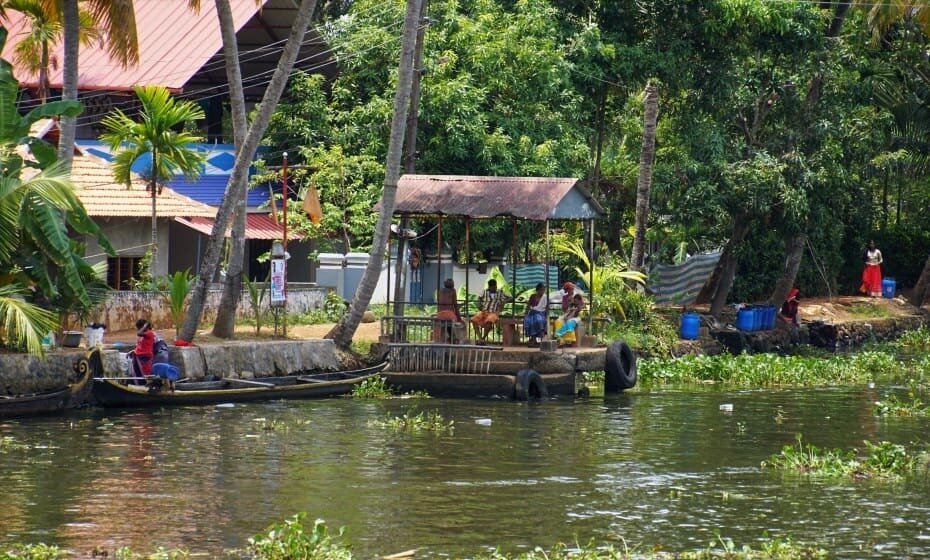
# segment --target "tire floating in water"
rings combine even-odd
[[[605,393],[617,393],[635,386],[637,379],[636,357],[629,345],[624,340],[617,340],[608,345],[605,357],[605,382],[604,387]]]
[[[548,391],[544,381],[541,376],[537,371],[530,369],[522,369],[517,372],[515,379],[514,396],[516,400],[525,401],[531,399],[541,399],[548,398]]]

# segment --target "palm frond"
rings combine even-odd
[[[4,343],[17,348],[25,348],[29,353],[37,355],[45,355],[41,344],[43,336],[56,327],[56,316],[51,312],[26,301],[22,298],[25,290],[18,286],[12,285],[0,286],[0,323],[3,327]]]

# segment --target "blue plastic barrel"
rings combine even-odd
[[[698,338],[700,325],[700,318],[698,314],[693,312],[686,312],[681,316],[680,333],[680,338],[687,340],[694,340]]]
[[[764,312],[763,308],[759,306],[752,306],[753,320],[753,325],[752,330],[757,331],[761,330],[763,322]]]
[[[896,283],[895,279],[891,278],[886,278],[882,280],[882,296],[889,299],[894,298],[895,294],[896,287]]]
[[[765,319],[763,328],[766,330],[770,330],[774,328],[775,324],[776,312],[775,306],[769,305],[765,307]]]
[[[736,326],[738,330],[747,332],[752,330],[754,320],[753,319],[754,314],[751,308],[744,308],[737,311]]]

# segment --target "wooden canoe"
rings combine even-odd
[[[121,407],[179,405],[196,405],[297,398],[303,399],[332,397],[350,393],[355,386],[376,375],[387,367],[387,361],[378,365],[358,370],[342,371],[326,373],[312,373],[252,379],[224,379],[216,381],[191,381],[183,380],[175,383],[173,389],[164,388],[152,390],[142,385],[128,385],[126,378],[95,377],[93,383],[92,402],[105,407]]]
[[[93,369],[89,361],[91,357],[87,356],[79,359],[73,366],[78,375],[78,380],[60,388],[45,392],[12,396],[0,396],[0,418],[37,415],[54,413],[86,404],[90,394],[92,374]]]

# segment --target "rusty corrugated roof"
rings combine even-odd
[[[71,178],[77,188],[76,193],[90,217],[138,217],[142,218],[151,216],[151,195],[146,189],[146,182],[137,176],[133,181],[132,189],[127,189],[125,184],[116,182],[108,165],[104,162],[88,155],[75,155],[72,166]],[[217,209],[177,193],[168,187],[164,187],[156,202],[156,215],[164,218],[185,217],[214,217]]]
[[[591,219],[601,217],[604,212],[599,203],[573,178],[461,176],[446,175],[403,175],[399,180],[394,214],[421,215],[442,215],[481,218],[512,216],[516,218],[541,221],[548,219]]]
[[[269,240],[282,239],[283,235],[282,225],[275,223],[268,214],[260,213],[248,213],[245,234],[245,239],[262,239]],[[175,218],[175,221],[199,232],[206,235],[211,235],[214,222],[212,218],[193,217],[195,218]],[[293,240],[300,240],[304,236],[289,230],[288,237]],[[229,237],[228,229],[225,237]]]
[[[179,91],[201,67],[223,47],[214,2],[202,2],[198,13],[190,10],[185,0],[134,0],[140,60],[134,67],[127,69],[110,60],[105,50],[98,45],[80,45],[79,64],[79,90],[132,90],[134,85],[160,85]],[[3,58],[12,61],[14,47],[29,30],[29,23],[21,13],[7,9],[7,18],[1,23],[9,30],[9,38],[3,50]],[[247,23],[265,3],[252,0],[230,0],[235,26],[237,31]],[[17,65],[15,69],[16,77],[26,86],[35,86],[38,78]],[[62,81],[62,66],[51,68],[49,79],[52,88],[60,88]],[[63,61],[62,45],[54,47],[52,56]],[[220,67],[217,71],[225,77],[224,70]]]

